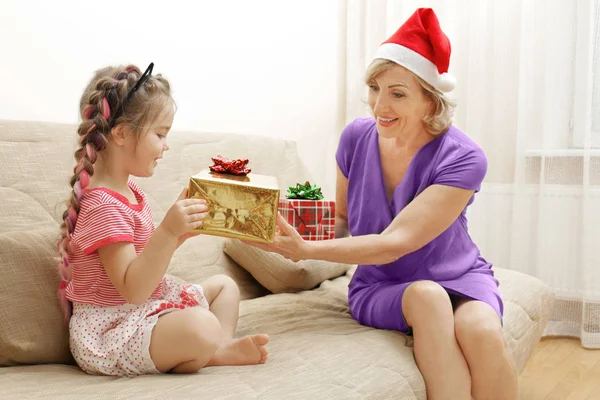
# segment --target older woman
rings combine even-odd
[[[425,381],[429,399],[517,399],[517,376],[502,334],[503,303],[490,263],[483,258],[468,232],[465,213],[486,174],[487,163],[485,154],[475,142],[450,123],[454,104],[443,93],[453,89],[453,80],[447,73],[450,56],[450,44],[432,9],[419,9],[379,49],[367,72],[368,98],[374,117],[354,120],[342,133],[336,157],[338,165],[336,239],[317,242],[304,241],[280,216],[278,222],[280,232],[272,245],[254,244],[262,249],[279,253],[292,260],[313,259],[359,264],[349,286],[349,304],[352,316],[362,324],[377,328],[395,330],[413,335],[416,361]]]

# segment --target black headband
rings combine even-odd
[[[126,96],[121,105],[116,111],[113,116],[110,126],[113,127],[117,119],[123,114],[124,108],[126,104],[130,99],[135,92],[144,84],[145,84],[152,75],[153,66],[155,65],[151,62],[146,70],[138,80],[132,89],[129,90]]]

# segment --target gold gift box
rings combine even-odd
[[[206,234],[259,242],[272,243],[274,239],[280,191],[276,177],[267,176],[251,173],[245,176],[216,173],[206,169],[190,178],[188,197],[193,198],[203,198],[207,200],[209,214],[204,220],[202,225],[196,231]]]

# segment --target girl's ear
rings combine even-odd
[[[111,129],[111,132],[110,136],[112,137],[114,143],[119,146],[123,146],[124,145],[127,138],[130,134],[130,132],[126,129],[125,124],[120,124]]]

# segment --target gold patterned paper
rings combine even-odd
[[[275,177],[268,176],[251,173],[246,176],[240,176],[216,173],[207,169],[190,178],[188,197],[193,198],[203,198],[207,200],[209,216],[205,218],[201,227],[195,230],[204,234],[227,237],[251,241],[271,243],[274,239],[280,191]]]

